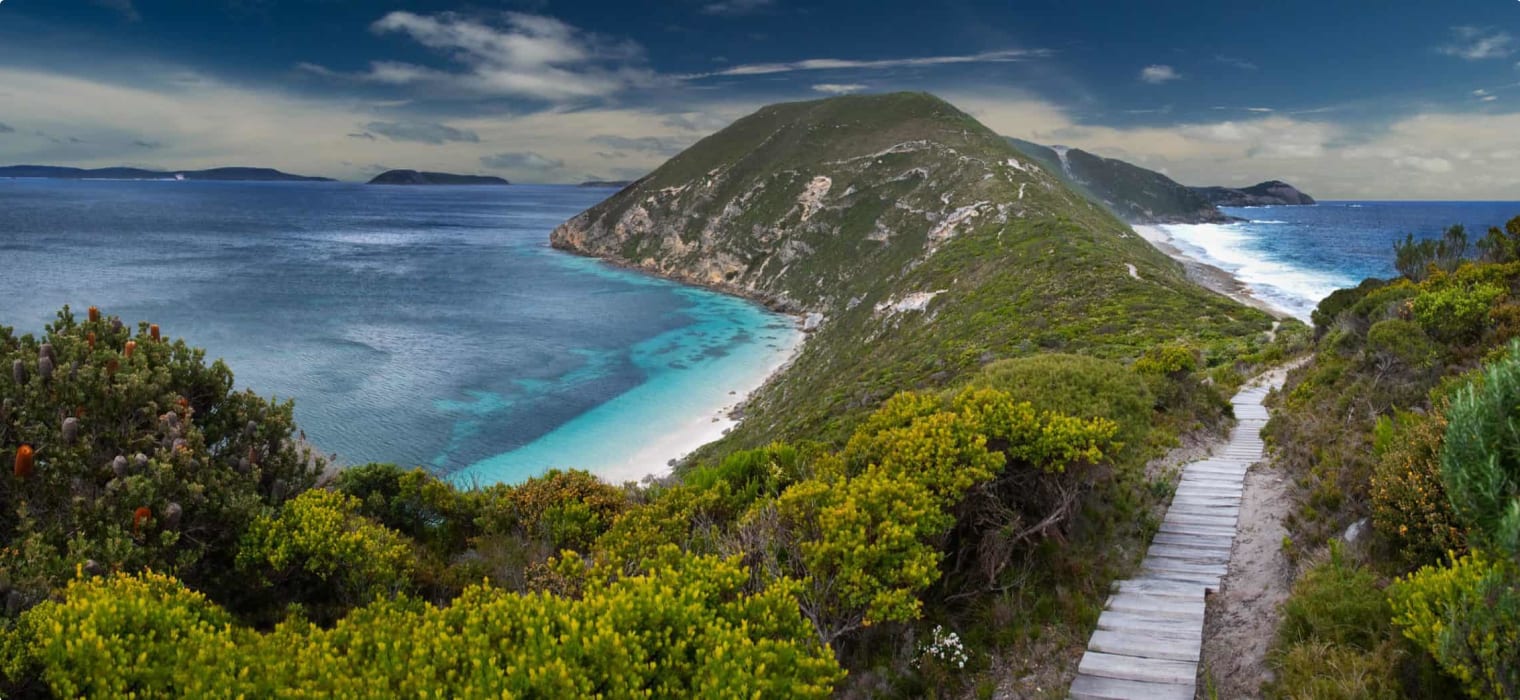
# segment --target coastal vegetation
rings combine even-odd
[[[1298,502],[1288,521],[1291,538],[1283,544],[1301,570],[1284,615],[1277,648],[1278,680],[1268,689],[1277,697],[1443,697],[1508,698],[1520,693],[1520,667],[1514,654],[1520,639],[1520,486],[1520,436],[1515,433],[1520,395],[1520,222],[1519,216],[1470,247],[1465,230],[1455,226],[1438,239],[1400,241],[1395,250],[1400,278],[1368,281],[1328,296],[1315,312],[1315,353],[1290,378],[1266,432],[1298,484]]]
[[[0,330],[1,455],[15,467],[0,489],[0,578],[6,603],[0,661],[7,695],[268,696],[820,696],[834,693],[909,697],[989,694],[1010,677],[1033,677],[1058,694],[1115,578],[1137,562],[1174,478],[1153,465],[1169,448],[1220,433],[1232,423],[1226,398],[1249,376],[1302,350],[1310,332],[1195,286],[1180,266],[971,118],[929,95],[904,94],[771,106],[711,137],[557,231],[554,244],[760,299],[814,319],[804,351],[746,406],[742,425],[666,478],[614,486],[581,471],[552,471],[520,483],[465,488],[424,471],[371,463],[332,474],[300,442],[290,406],[234,390],[229,369],[147,323],[134,329],[94,309],[81,321],[66,307],[39,338]]]

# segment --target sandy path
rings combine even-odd
[[[1294,577],[1281,545],[1287,533],[1283,521],[1292,506],[1290,494],[1291,480],[1267,458],[1247,471],[1236,535],[1226,576],[1222,579],[1219,591],[1207,598],[1202,657],[1199,669],[1198,698],[1208,698],[1211,685],[1218,698],[1261,698],[1261,686],[1271,678],[1267,657],[1274,641],[1282,603],[1287,599]],[[1279,379],[1299,363],[1272,372]]]

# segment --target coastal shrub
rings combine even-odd
[[[1520,260],[1520,215],[1508,221],[1503,229],[1496,227],[1490,227],[1485,237],[1477,243],[1481,260],[1492,263],[1508,263]]]
[[[1069,354],[1046,354],[1023,358],[1001,360],[986,366],[971,382],[972,386],[989,388],[1005,392],[1012,400],[1029,402],[1037,411],[1054,412],[1081,419],[1101,418],[1116,423],[1115,441],[1120,444],[1124,458],[1135,459],[1141,457],[1152,422],[1154,399],[1146,385],[1136,374],[1116,361]]]
[[[409,537],[440,555],[447,555],[463,551],[471,539],[478,534],[479,500],[471,493],[461,492],[448,483],[420,468],[404,469],[393,464],[372,464],[343,468],[332,484],[334,490],[355,497],[359,502],[359,513]]]
[[[1419,324],[1402,319],[1386,319],[1375,323],[1368,329],[1366,347],[1369,358],[1380,372],[1399,372],[1404,374],[1429,370],[1439,355],[1439,348],[1430,339]]]
[[[1513,560],[1476,551],[1446,566],[1426,567],[1389,588],[1396,621],[1405,636],[1433,656],[1443,669],[1457,679],[1472,698],[1513,698],[1520,694],[1520,607],[1520,569]]]
[[[1341,314],[1366,298],[1370,293],[1387,285],[1386,281],[1374,278],[1368,278],[1355,287],[1335,290],[1321,300],[1311,315],[1311,320],[1314,326],[1316,338],[1322,337]]]
[[[1338,542],[1332,542],[1328,558],[1307,571],[1295,582],[1290,596],[1283,606],[1279,634],[1279,646],[1286,647],[1305,642],[1316,642],[1353,647],[1366,651],[1373,650],[1387,635],[1392,611],[1373,571],[1350,561]]]
[[[1377,456],[1371,479],[1372,522],[1376,530],[1397,548],[1406,564],[1417,565],[1438,562],[1449,552],[1465,549],[1465,533],[1459,525],[1442,481],[1440,455],[1447,424],[1443,413],[1439,409],[1424,415],[1406,412],[1380,418],[1375,431],[1374,449]]]
[[[1510,344],[1508,354],[1485,367],[1478,379],[1456,391],[1447,414],[1448,422],[1441,458],[1443,480],[1455,511],[1471,531],[1471,537],[1483,545],[1496,547],[1511,554],[1520,553],[1520,340]]]
[[[727,485],[725,508],[731,513],[741,513],[758,499],[776,496],[788,486],[801,480],[811,474],[813,464],[825,451],[821,445],[807,443],[795,444],[776,442],[761,448],[737,451],[725,457],[718,464],[696,467],[682,477],[683,484],[700,489],[714,489],[721,483]]]
[[[484,489],[478,526],[485,535],[514,533],[526,538],[546,542],[552,550],[571,549],[585,552],[627,506],[627,494],[622,488],[610,485],[586,471],[554,469],[515,486],[498,485]]]
[[[933,492],[922,483],[888,468],[873,467],[856,476],[834,482],[818,479],[802,482],[786,490],[776,502],[776,512],[784,528],[796,536],[796,562],[781,559],[779,566],[792,564],[802,584],[798,594],[803,614],[811,621],[820,640],[829,645],[844,634],[881,622],[915,620],[922,606],[918,595],[939,577],[938,564],[943,555],[928,541],[946,532],[954,521],[939,506]]]
[[[1505,288],[1493,282],[1476,282],[1471,284],[1454,283],[1437,285],[1420,293],[1413,299],[1412,310],[1415,320],[1434,337],[1450,342],[1473,341],[1483,330],[1494,302],[1505,294]]]
[[[646,503],[629,507],[592,546],[592,561],[606,571],[622,575],[632,575],[645,571],[665,546],[676,546],[684,551],[702,554],[712,554],[718,552],[723,526],[732,519],[724,509],[728,487],[727,482],[718,482],[708,489],[684,485],[659,488],[648,494]]]
[[[262,588],[272,587],[278,591],[278,600],[298,602],[308,607],[319,619],[330,620],[350,607],[408,589],[415,562],[412,545],[400,535],[357,514],[361,503],[355,497],[315,488],[282,505],[277,515],[263,514],[251,524],[236,555],[239,569],[259,582]]]
[[[1197,350],[1188,344],[1172,342],[1160,344],[1149,348],[1137,358],[1134,364],[1135,371],[1144,374],[1168,376],[1190,373],[1198,368],[1199,359]]]
[[[25,651],[7,667],[33,669],[57,696],[137,697],[591,697],[827,697],[843,674],[828,649],[813,638],[787,586],[746,593],[747,573],[732,560],[684,556],[668,548],[647,575],[588,585],[581,598],[516,594],[485,586],[472,586],[449,606],[437,607],[409,599],[383,600],[352,612],[327,630],[293,619],[264,634],[233,626],[228,615],[169,578],[154,574],[74,582],[59,602],[44,603],[25,615],[8,649]]]
[[[1464,227],[1460,225],[1454,225],[1445,229],[1441,238],[1416,240],[1412,234],[1406,234],[1404,241],[1394,243],[1395,257],[1395,268],[1406,278],[1418,282],[1429,276],[1431,269],[1448,273],[1454,271],[1464,258],[1469,248],[1469,240]]]
[[[4,650],[5,673],[13,682],[36,675],[56,697],[128,697],[133,693],[147,697],[223,695],[220,679],[233,680],[253,662],[238,652],[230,614],[167,575],[147,572],[139,575],[116,574],[75,580],[66,587],[60,602],[47,601],[29,610],[8,634]]]
[[[152,569],[177,575],[224,599],[236,596],[247,585],[231,573],[235,549],[245,529],[264,508],[278,505],[313,485],[322,465],[297,443],[291,405],[272,403],[247,392],[235,392],[232,374],[221,361],[206,363],[204,352],[140,324],[136,331],[93,308],[83,321],[65,307],[41,337],[14,337],[6,327],[0,330],[0,459],[13,468],[0,480],[0,542],[0,566],[10,581],[11,613],[38,601],[70,579],[81,565],[93,573]]]

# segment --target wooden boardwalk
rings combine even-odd
[[[1193,700],[1201,651],[1206,590],[1217,590],[1229,562],[1246,470],[1264,456],[1260,433],[1269,417],[1262,402],[1272,385],[1263,383],[1248,386],[1231,399],[1238,423],[1227,442],[1210,457],[1187,465],[1169,509],[1143,561],[1139,577],[1117,582],[1094,631],[1068,694],[1077,700]],[[1271,376],[1280,383],[1281,372]]]

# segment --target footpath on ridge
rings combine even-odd
[[[1175,496],[1135,578],[1116,582],[1070,687],[1068,696],[1077,700],[1193,700],[1202,645],[1206,590],[1217,590],[1229,564],[1247,469],[1264,457],[1260,433],[1269,416],[1262,402],[1270,390],[1282,382],[1283,373],[1277,371],[1246,386],[1231,400],[1237,422],[1227,442],[1213,456],[1185,465]]]

